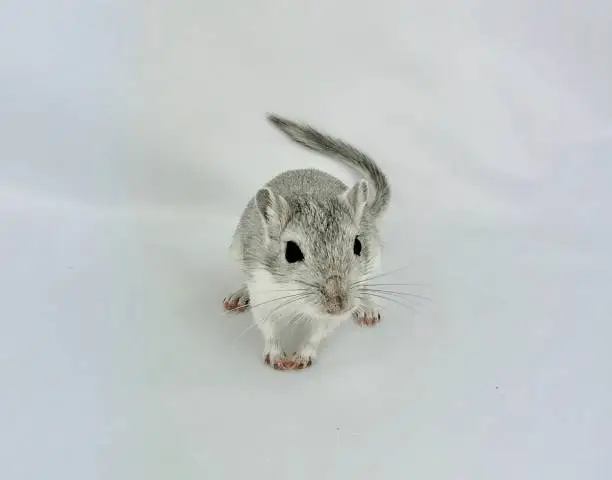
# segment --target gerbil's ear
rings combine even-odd
[[[256,206],[261,216],[265,230],[269,238],[280,239],[281,233],[287,222],[289,213],[289,206],[287,202],[282,196],[275,193],[269,188],[262,188],[257,193],[255,197]]]
[[[369,198],[369,185],[365,179],[360,180],[350,188],[340,195],[342,199],[347,202],[353,213],[355,222],[358,224],[361,220],[362,215]]]

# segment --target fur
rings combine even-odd
[[[356,285],[380,269],[380,243],[377,221],[388,205],[390,190],[386,176],[368,156],[344,142],[310,128],[271,114],[267,119],[294,141],[312,150],[339,159],[365,176],[350,187],[328,173],[315,169],[292,170],[279,174],[262,187],[249,202],[242,214],[232,240],[231,250],[246,275],[246,283],[230,297],[243,306],[250,303],[255,321],[265,339],[264,356],[266,362],[275,367],[301,368],[312,364],[320,342],[341,323],[351,317],[368,316],[373,318],[379,314],[374,307],[360,295]],[[280,346],[281,327],[288,322],[306,320],[311,326],[311,335],[290,361],[286,358]],[[303,254],[304,260],[289,264],[285,257],[286,242],[295,242]],[[354,251],[356,239],[361,243],[359,256]],[[371,195],[372,186],[376,191]]]

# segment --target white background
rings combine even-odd
[[[612,4],[603,0],[483,1],[436,0],[336,1],[226,0],[9,2],[0,2],[0,477],[4,479],[335,479],[600,480],[612,478],[612,272],[612,157]],[[408,291],[432,297],[432,302],[410,301],[415,311],[389,302],[382,325],[368,331],[348,324],[327,341],[318,363],[308,371],[285,373],[266,368],[261,361],[262,342],[248,315],[228,316],[221,311],[221,300],[241,279],[226,250],[243,205],[261,184],[284,169],[315,165],[353,181],[349,171],[290,144],[264,121],[268,111],[312,123],[368,151],[390,175],[395,196],[382,226],[387,269],[402,267],[389,281],[419,283]]]

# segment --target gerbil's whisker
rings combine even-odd
[[[401,306],[409,309],[415,312],[416,313],[418,313],[418,310],[414,307],[410,305],[404,303],[394,298],[383,295],[371,293],[368,292],[364,294],[369,297],[374,297],[389,301]]]
[[[386,311],[388,310],[385,306],[376,301],[371,298],[368,298],[368,302],[372,303],[373,304],[380,309]],[[363,313],[367,312],[364,305],[363,307],[361,307]]]
[[[384,290],[371,288],[367,287],[360,288],[361,291],[368,293],[373,292],[371,293],[376,293],[401,296],[415,298],[428,301],[433,301],[433,299],[429,297],[421,295],[411,293],[407,292],[400,292],[389,290]]]
[[[304,292],[309,291],[309,289],[303,288],[288,289],[282,288],[278,288],[280,289],[264,290],[259,290],[259,292],[264,293],[269,293],[288,292]]]
[[[254,323],[253,323],[250,325],[239,334],[234,340],[235,341],[239,340],[240,338],[252,329],[256,327],[257,325]]]
[[[296,283],[304,285],[316,290],[320,289],[319,288],[317,285],[301,280],[295,280]]]
[[[296,300],[308,294],[304,293],[296,293],[298,294],[293,294],[279,297],[252,305],[248,305],[249,308],[252,309],[260,307],[264,305],[283,300],[290,299],[296,299]],[[237,307],[233,309],[229,309],[229,311],[239,310],[241,308],[245,308],[243,307]]]
[[[285,300],[285,302],[280,305],[275,307],[268,315],[269,316],[276,312],[280,309],[285,307],[289,305],[295,301],[301,300],[303,294],[291,296],[286,297],[282,297],[258,304],[257,306],[259,306],[276,301]],[[236,341],[252,329],[258,325],[253,323],[245,329],[236,337],[234,341]],[[290,301],[285,299],[290,298]]]
[[[296,296],[291,297],[291,298],[280,305],[277,306],[268,313],[267,317],[268,317],[276,313],[280,310],[298,301],[306,298],[312,294],[310,293],[306,293],[304,294],[300,294]]]
[[[369,276],[363,279],[353,283],[353,285],[357,285],[363,283],[368,282],[372,280],[390,275],[406,269],[410,267],[408,266],[403,266],[405,267],[400,267],[395,269],[371,276]]]

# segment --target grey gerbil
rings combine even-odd
[[[275,115],[268,115],[268,120],[292,140],[313,151],[339,160],[364,176],[350,188],[334,176],[316,169],[293,170],[279,174],[258,191],[245,208],[233,237],[231,250],[247,277],[247,281],[224,301],[225,308],[232,311],[245,311],[250,305],[255,323],[264,336],[264,362],[277,369],[303,368],[311,365],[315,359],[320,342],[339,325],[351,317],[360,325],[376,325],[381,318],[376,306],[369,298],[363,284],[380,270],[380,245],[377,221],[387,208],[390,197],[389,180],[372,159],[354,147],[336,138],[324,134],[305,124],[299,124]],[[292,357],[287,357],[281,348],[280,335],[288,323],[302,320],[310,322],[310,335]]]

